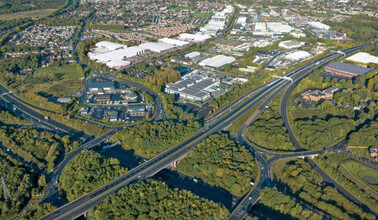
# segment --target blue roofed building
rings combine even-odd
[[[372,69],[363,67],[356,65],[349,64],[341,62],[334,62],[330,64],[326,66],[325,65],[325,70],[329,73],[330,73],[347,77],[351,78],[357,76],[361,75],[365,75],[371,71],[374,69]]]

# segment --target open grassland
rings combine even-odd
[[[69,96],[73,93],[78,91],[83,88],[83,81],[78,79],[62,79],[64,80],[50,82],[46,83],[31,85],[23,85],[17,88],[18,90],[23,92],[38,93],[45,93],[45,95],[49,96],[60,97],[64,97]]]
[[[203,18],[210,17],[215,13],[193,13],[192,16],[194,17]]]
[[[57,10],[58,9],[41,9],[37,10],[27,11],[14,13],[4,14],[0,14],[0,20],[9,20],[25,18],[31,17],[32,18],[39,18],[47,16],[51,14]]]
[[[84,77],[84,73],[82,69],[76,65],[65,65],[59,68],[50,67],[40,68],[36,70],[36,74],[47,74],[45,73],[52,74],[56,74],[61,76],[63,80],[64,79],[76,79]]]
[[[378,185],[376,184],[372,184],[374,181],[375,179],[375,183],[378,183],[378,172],[356,161],[352,160],[349,160],[342,163],[348,171],[361,181],[363,182],[373,189],[377,191],[378,191]],[[371,180],[372,181],[367,181],[367,180]]]

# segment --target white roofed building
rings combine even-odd
[[[184,33],[180,34],[178,38],[179,40],[183,40],[191,42],[203,42],[211,38],[211,36],[210,35],[202,34],[193,34]]]
[[[160,42],[147,42],[142,44],[138,46],[145,49],[148,49],[152,51],[157,53],[161,53],[171,51],[174,49],[175,49],[175,47],[174,45]]]
[[[364,52],[360,52],[358,53],[353,55],[347,58],[346,60],[360,63],[367,64],[371,63],[378,64],[378,57],[376,56],[374,56]]]
[[[213,69],[219,68],[227,64],[233,63],[235,60],[235,58],[230,56],[218,55],[213,57],[212,57],[204,60],[199,63],[200,66],[211,68],[215,68]]]
[[[178,47],[182,47],[190,44],[188,43],[190,42],[179,40],[168,38],[161,38],[163,39],[159,39],[159,43],[160,42],[168,44],[171,44]]]
[[[301,42],[293,40],[287,40],[289,41],[284,41],[280,42],[278,46],[281,48],[286,49],[294,49],[302,47],[302,46],[306,44],[303,42]]]
[[[305,51],[298,51],[291,53],[285,56],[286,59],[296,61],[302,60],[310,57],[311,55],[311,54]]]
[[[320,22],[308,22],[308,26],[309,25],[313,28],[320,29],[324,29],[329,30],[330,28],[331,27],[327,25]]]

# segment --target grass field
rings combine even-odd
[[[83,88],[83,81],[78,79],[62,79],[64,80],[50,82],[48,83],[29,85],[23,85],[17,88],[19,91],[35,93],[43,92],[46,96],[61,97],[65,97],[69,96],[73,93]]]
[[[0,14],[0,20],[10,20],[24,18],[29,18],[27,17],[35,18],[39,18],[47,16],[51,14],[57,10],[58,9],[41,9],[37,10],[27,11],[14,13],[6,14]]]
[[[366,184],[373,189],[377,191],[378,191],[378,185],[371,184],[367,181],[365,180],[366,176],[370,177],[372,180],[376,180],[378,183],[378,172],[354,160],[349,160],[342,163],[347,169],[347,170],[360,180]]]
[[[362,26],[361,29],[368,32],[373,32],[376,30],[374,28],[370,27]]]
[[[76,79],[84,77],[84,73],[81,68],[76,65],[65,65],[59,68],[50,67],[40,68],[36,70],[36,74],[41,73],[59,74],[61,75],[63,79]]]
[[[192,16],[194,17],[203,18],[210,17],[215,13],[193,13]]]

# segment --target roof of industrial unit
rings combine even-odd
[[[201,42],[211,38],[211,36],[204,34],[193,34],[183,33],[181,34],[180,34],[178,38],[184,40],[194,41],[197,42]]]
[[[128,46],[122,44],[110,42],[111,41],[101,41],[95,44],[97,45],[95,46],[100,47],[104,47],[110,50],[113,50],[125,48]]]
[[[181,47],[181,46],[185,46],[189,44],[189,42],[185,41],[179,40],[168,38],[163,38],[158,41],[168,44],[170,44]]]
[[[378,64],[378,57],[376,56],[374,56],[364,52],[360,52],[358,53],[353,55],[346,59],[347,60],[362,63],[366,64],[371,63],[373,63]]]
[[[230,56],[219,55],[206,59],[199,63],[200,66],[207,66],[211,67],[218,68],[224,65],[231,63],[235,61],[235,58]]]
[[[304,59],[311,56],[310,53],[309,53],[305,51],[297,51],[295,52],[294,52],[285,56],[286,59],[295,60],[299,60]]]
[[[142,44],[138,46],[145,49],[148,49],[154,52],[158,52],[158,53],[173,49],[176,47],[172,44],[163,43],[159,42],[147,42]]]
[[[98,82],[100,81],[92,81],[91,83],[90,81],[89,88],[104,88],[115,87],[115,83],[112,81]]]
[[[363,67],[355,65],[345,63],[341,62],[334,62],[326,66],[326,68],[330,68],[342,71],[356,74],[360,75],[364,75],[373,70],[373,69]]]

